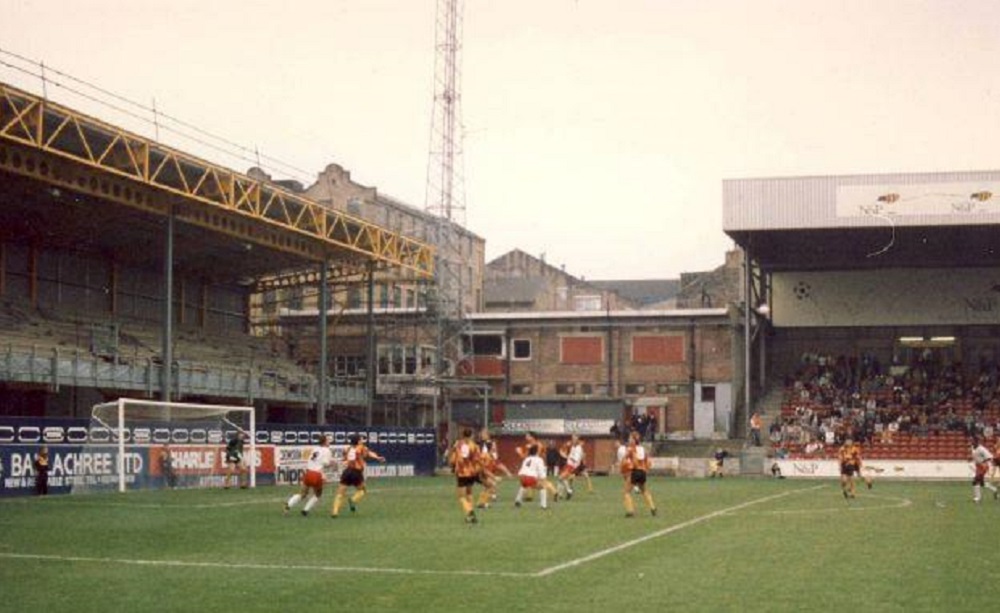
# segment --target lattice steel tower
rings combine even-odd
[[[461,116],[460,107],[462,0],[438,0],[436,17],[434,97],[425,199],[425,210],[436,217],[436,276],[434,286],[428,293],[428,305],[436,315],[438,326],[438,379],[449,376],[446,359],[456,363],[461,356],[461,338],[465,325],[464,310],[473,307],[466,296],[472,280],[463,283],[464,262],[472,253],[463,253],[462,229],[465,223],[465,214]]]

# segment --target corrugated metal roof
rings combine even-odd
[[[888,225],[915,226],[1000,225],[1000,171],[912,173],[807,177],[733,179],[723,181],[723,230],[728,233],[762,230],[828,229],[847,228],[884,228]]]

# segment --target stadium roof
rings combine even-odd
[[[0,240],[47,245],[85,252],[99,252],[113,257],[116,261],[146,268],[159,267],[163,259],[165,232],[165,219],[109,203],[93,196],[53,187],[33,179],[0,172]],[[176,223],[175,228],[174,260],[176,268],[217,281],[240,281],[286,268],[302,267],[302,258],[276,250],[269,249],[191,225]]]
[[[723,187],[724,231],[767,270],[841,269],[902,267],[1000,267],[1000,171],[897,174],[727,180]]]

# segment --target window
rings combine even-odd
[[[405,374],[412,375],[416,374],[417,368],[417,347],[404,347],[404,370]]]
[[[577,392],[575,391],[576,387],[574,383],[557,383],[555,387],[556,387],[556,395],[573,395]]]
[[[303,286],[294,286],[288,290],[288,308],[294,310],[301,310],[303,307],[304,299]]]
[[[528,395],[532,394],[532,386],[529,384],[515,384],[511,386],[511,395]]]
[[[573,297],[573,310],[578,311],[600,311],[602,307],[602,300],[600,295],[581,295]]]
[[[645,393],[646,389],[646,384],[625,384],[625,395],[640,395]]]
[[[398,286],[392,286],[392,307],[398,308],[402,306],[402,288]]]
[[[277,290],[266,290],[263,295],[263,310],[265,314],[273,314],[277,313],[279,299]]]
[[[603,364],[603,336],[565,336],[560,339],[561,343],[560,361],[564,364]]]
[[[665,335],[637,335],[632,338],[632,362],[639,364],[660,364],[679,363],[684,361],[684,336],[676,335],[671,336]]]
[[[360,287],[356,286],[353,286],[348,289],[347,302],[347,308],[352,309],[360,309],[362,305],[362,291]]]
[[[701,386],[701,402],[715,402],[715,394],[716,390],[715,386]]]
[[[436,347],[428,346],[420,346],[419,351],[420,373],[427,375],[433,374],[436,362],[437,351]]]
[[[407,288],[405,294],[406,298],[405,299],[405,308],[413,308],[415,305],[415,290],[411,288]]]
[[[517,360],[530,360],[532,357],[532,348],[530,339],[512,339],[512,359]]]
[[[593,392],[593,388],[591,384],[587,383],[581,383],[580,386],[580,394],[585,395],[591,395]]]
[[[595,384],[594,387],[594,394],[601,396],[610,396],[610,387],[606,384]]]
[[[387,375],[391,374],[390,346],[379,346],[377,352],[377,373],[380,375]]]
[[[473,334],[472,337],[463,337],[463,348],[466,353],[471,353],[476,356],[488,356],[501,357],[504,355],[503,348],[503,336],[499,334]]]
[[[353,377],[364,376],[366,363],[364,357],[359,355],[342,355],[334,357],[334,375],[340,377]]]

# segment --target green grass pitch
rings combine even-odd
[[[1000,504],[989,495],[976,506],[968,483],[880,482],[851,501],[844,500],[835,481],[732,479],[718,480],[650,479],[660,514],[652,518],[638,500],[638,517],[625,519],[618,477],[595,478],[595,493],[582,492],[544,512],[533,502],[513,508],[514,482],[502,483],[499,502],[481,512],[479,525],[464,524],[450,478],[370,480],[371,492],[355,512],[330,520],[331,489],[308,518],[280,512],[293,487],[273,487],[250,490],[191,490],[0,500],[0,611],[306,611],[310,610],[407,611],[889,611],[985,611],[994,607],[1000,570]]]

